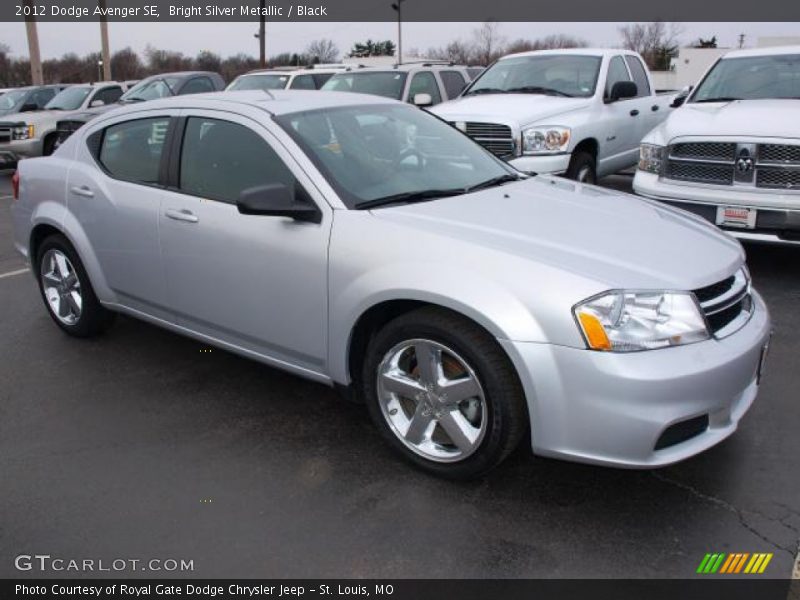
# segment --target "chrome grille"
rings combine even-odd
[[[12,134],[11,133],[11,129],[9,128],[0,128],[0,143],[6,142],[10,142]]]
[[[507,125],[491,123],[471,122],[464,123],[464,132],[475,141],[498,157],[505,157],[514,154],[514,141],[511,128]]]
[[[746,271],[742,268],[733,275],[719,282],[693,291],[696,298],[704,314],[710,330],[715,337],[722,338],[732,334],[744,325],[752,313],[752,300],[750,290],[750,282]]]
[[[762,168],[758,170],[756,177],[756,186],[762,188],[785,189],[800,189],[800,168],[796,169],[766,168]]]
[[[759,151],[759,163],[796,163],[800,166],[800,146],[796,146],[779,144],[761,144]]]
[[[723,165],[704,163],[669,161],[667,166],[666,177],[671,179],[716,184],[731,184],[733,179],[733,165]]]
[[[755,186],[760,188],[800,190],[800,145],[779,144],[767,143],[763,144],[706,141],[702,142],[679,142],[668,147],[667,158],[661,176],[666,179],[717,185]],[[750,164],[742,164],[743,158]]]
[[[736,143],[710,142],[694,142],[690,143],[678,143],[672,146],[672,156],[680,158],[685,158],[701,160],[714,160],[733,161],[736,148]]]

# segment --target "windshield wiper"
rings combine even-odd
[[[733,101],[742,100],[741,98],[733,97],[714,97],[710,98],[695,100],[694,99],[694,103],[701,103],[722,102],[729,102]]]
[[[500,185],[507,182],[519,181],[521,177],[513,174],[507,173],[473,185],[463,189],[464,193],[468,193]]]
[[[374,208],[399,203],[412,203],[459,195],[466,193],[462,187],[458,189],[435,189],[401,193],[365,201],[356,204],[354,208],[360,210]]]
[[[508,93],[507,91],[502,89],[496,88],[487,87],[468,91],[465,95],[482,94],[503,94]]]
[[[506,91],[509,93],[529,93],[561,96],[566,97],[573,97],[573,95],[553,88],[537,86],[520,86],[522,87],[511,88]]]
[[[128,97],[130,98],[120,99],[120,103],[138,102],[142,102],[146,101],[146,99],[138,97]]]

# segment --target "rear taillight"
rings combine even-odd
[[[12,186],[12,194],[14,200],[18,200],[19,196],[19,187],[20,179],[19,172],[20,171],[16,170],[13,175],[11,180]]]

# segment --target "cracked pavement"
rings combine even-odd
[[[772,311],[775,332],[761,394],[734,437],[694,459],[657,471],[624,471],[532,458],[525,447],[485,480],[460,484],[430,478],[399,461],[376,434],[362,408],[341,402],[333,391],[218,350],[202,353],[198,343],[122,317],[108,336],[91,342],[68,339],[50,322],[29,275],[0,279],[0,341],[0,479],[5,483],[0,524],[0,576],[25,576],[13,569],[13,557],[20,553],[46,553],[69,558],[162,557],[193,559],[197,577],[691,577],[706,552],[775,552],[765,577],[790,577],[800,542],[800,311],[800,248],[747,247],[753,279]],[[8,176],[0,175],[0,266],[5,273],[22,266],[10,248]],[[619,177],[605,183],[626,190],[631,179]]]

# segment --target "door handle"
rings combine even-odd
[[[639,115],[639,111],[638,109],[634,109],[630,111],[630,115],[634,117]]]
[[[186,222],[191,223],[195,223],[199,222],[199,218],[190,211],[185,209],[181,210],[175,209],[167,209],[165,213],[166,216],[174,220]]]
[[[94,193],[86,184],[81,186],[73,186],[70,188],[70,192],[78,196],[89,198],[94,198]]]
[[[654,112],[659,110],[660,108],[660,106],[658,105],[653,105],[651,108],[652,111]]]

